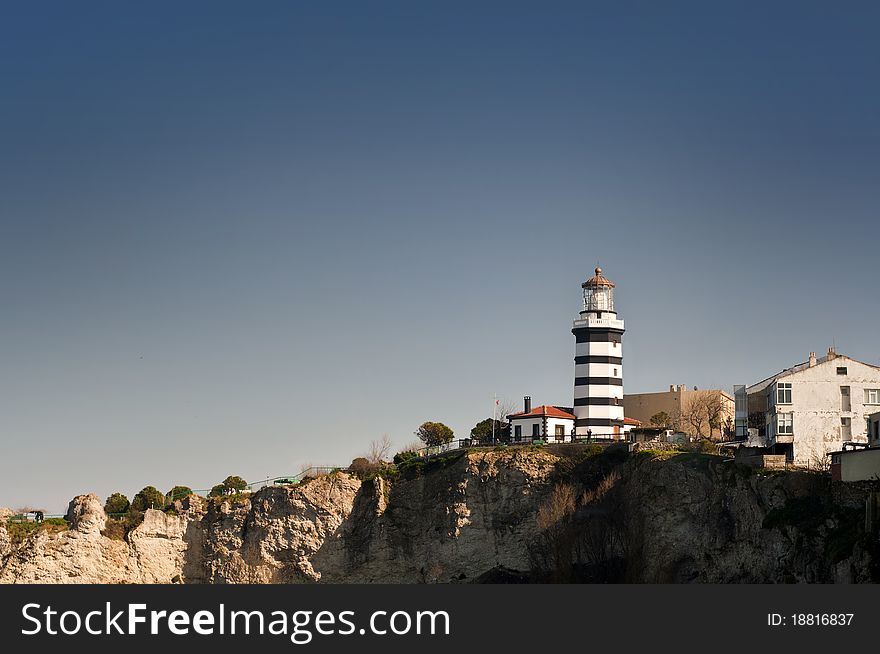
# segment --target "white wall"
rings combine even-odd
[[[620,343],[602,342],[593,342],[591,343],[583,342],[581,343],[576,343],[576,347],[575,356],[582,356],[592,355],[601,356],[611,356],[622,357],[622,346]]]
[[[511,437],[512,441],[516,442],[515,431],[517,426],[521,427],[522,436],[521,441],[531,441],[533,437],[532,435],[533,425],[538,425],[538,430],[539,438],[541,437],[543,421],[543,417],[530,418],[511,419]]]
[[[574,427],[574,419],[567,419],[548,417],[547,420],[547,439],[551,442],[555,440],[555,427],[560,424],[563,428],[563,441],[567,442],[571,440],[571,433]]]
[[[515,430],[516,426],[521,426],[522,430],[522,441],[532,441],[532,425],[538,425],[539,434],[538,438],[544,438],[542,427],[544,418],[539,416],[534,418],[514,419],[511,422],[511,439],[515,443]],[[564,440],[566,442],[571,441],[571,432],[574,426],[574,419],[569,419],[557,418],[547,416],[547,432],[546,437],[552,442],[555,438],[555,425],[563,425]]]
[[[877,410],[877,405],[865,405],[863,392],[867,388],[880,388],[880,370],[844,356],[839,357],[781,378],[776,383],[792,383],[792,404],[776,404],[776,384],[771,385],[768,415],[768,432],[772,442],[790,440],[793,444],[794,464],[807,466],[816,465],[827,461],[827,454],[832,451],[841,450],[844,440],[867,442],[867,416]],[[787,439],[781,435],[776,437],[775,418],[776,413],[793,413],[793,438]],[[850,386],[851,411],[844,412],[841,408],[841,386]],[[845,417],[851,420],[851,437],[846,439],[841,436],[841,420]],[[837,375],[836,367],[847,367],[847,375]]]
[[[876,449],[872,449],[841,452],[841,480],[845,482],[850,482],[866,480],[875,480],[880,479],[880,449]]]
[[[620,401],[620,406],[623,407],[623,386],[597,385],[582,385],[574,387],[574,398],[593,397],[618,398]]]
[[[595,377],[622,378],[622,364],[596,363],[591,363],[587,364],[575,364],[575,377]]]

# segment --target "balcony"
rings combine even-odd
[[[573,326],[576,328],[584,327],[593,328],[603,328],[624,329],[624,321],[617,319],[604,318],[598,319],[594,317],[586,318],[576,319]]]

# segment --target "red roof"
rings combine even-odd
[[[639,426],[641,425],[641,422],[638,420],[626,417],[624,419],[624,424]]]
[[[523,412],[515,413],[508,416],[509,419],[513,419],[533,417],[553,417],[567,419],[575,419],[575,416],[565,411],[559,409],[553,406],[542,405],[534,409],[527,413]]]

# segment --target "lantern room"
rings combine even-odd
[[[596,267],[594,276],[582,284],[584,301],[583,308],[581,313],[592,312],[615,312],[614,305],[614,283],[602,275],[602,268]]]

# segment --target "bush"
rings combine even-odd
[[[186,486],[177,485],[168,492],[166,496],[167,502],[170,504],[177,500],[182,499],[188,496],[193,494],[192,489]]]
[[[118,514],[125,514],[129,509],[130,503],[127,497],[123,494],[117,492],[110,495],[105,502],[104,510],[107,515]]]
[[[31,535],[40,531],[45,531],[51,534],[62,532],[68,529],[68,524],[66,520],[62,518],[49,518],[42,522],[16,521],[7,521],[6,526],[7,535],[13,544],[21,543]]]
[[[221,483],[227,488],[239,492],[247,490],[247,483],[244,479],[239,476],[229,476]]]
[[[365,457],[358,457],[353,459],[349,467],[349,471],[356,476],[362,479],[374,474],[378,470],[379,465],[372,463]]]
[[[165,496],[153,486],[147,486],[140,491],[133,499],[129,508],[136,511],[143,512],[151,508],[161,510],[165,505]]]
[[[142,523],[144,518],[144,513],[135,509],[130,509],[125,516],[118,518],[111,518],[107,520],[104,530],[102,530],[102,535],[115,540],[124,540],[126,535]]]
[[[114,540],[124,540],[126,533],[127,533],[126,526],[127,521],[124,519],[109,519],[106,523],[101,535]]]
[[[247,482],[239,476],[229,476],[222,482],[212,487],[209,496],[214,497],[231,494],[232,493],[240,493],[247,490]]]
[[[394,464],[399,465],[403,464],[415,458],[420,458],[416,451],[404,451],[396,454],[393,458]]]

